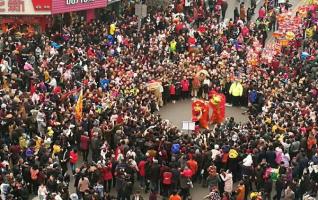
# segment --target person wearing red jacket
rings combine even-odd
[[[78,157],[77,150],[75,149],[71,151],[70,154],[70,164],[72,171],[73,174],[75,174],[75,170],[77,161],[78,161]]]
[[[182,198],[183,199],[187,199],[190,194],[190,188],[193,187],[191,179],[192,175],[192,173],[191,169],[188,168],[188,166],[184,166],[186,167],[180,172],[180,190],[181,188],[180,194]]]
[[[87,51],[87,54],[88,58],[94,58],[96,56],[94,51],[93,48],[89,47]]]
[[[145,185],[145,177],[146,173],[145,170],[145,166],[147,162],[146,160],[141,160],[138,164],[139,174],[140,182],[140,186],[142,189]]]
[[[191,159],[187,161],[187,165],[192,172],[192,177],[195,178],[198,170],[198,166],[197,161],[196,162],[193,158],[189,158]]]
[[[102,169],[101,167],[102,177],[103,175],[104,188],[106,192],[110,192],[111,190],[113,176],[112,173],[112,164],[109,160],[104,167],[103,165]]]
[[[86,163],[88,159],[89,149],[90,138],[88,137],[88,133],[86,132],[85,131],[83,135],[81,135],[80,140],[80,148],[82,152],[83,156],[83,159]]]
[[[176,100],[176,88],[174,84],[172,82],[169,89],[171,98],[173,103],[175,104]]]
[[[167,198],[170,193],[171,190],[172,178],[173,175],[170,169],[168,168],[166,168],[162,174],[162,184],[163,188],[162,193],[163,193],[162,195]]]
[[[186,77],[183,77],[183,80],[181,80],[181,86],[182,94],[182,98],[184,99],[188,98],[189,94],[189,86],[190,86],[188,78],[187,80]]]

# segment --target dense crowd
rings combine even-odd
[[[246,9],[244,3],[234,10],[233,18],[224,20],[227,7],[226,1],[210,1],[209,10],[199,1],[194,1],[194,5],[188,5],[181,1],[177,1],[168,11],[156,10],[143,19],[141,29],[137,31],[138,19],[133,13],[133,9],[126,9],[123,15],[100,19],[88,23],[80,18],[72,19],[71,25],[44,33],[21,34],[14,27],[1,35],[0,44],[1,59],[0,122],[0,137],[1,199],[28,199],[33,193],[40,199],[82,199],[86,200],[113,199],[124,200],[128,199],[141,200],[143,192],[149,192],[149,200],[156,200],[159,195],[168,200],[191,199],[190,188],[195,187],[207,187],[207,198],[213,200],[240,199],[271,199],[273,184],[275,189],[275,199],[300,199],[305,195],[316,196],[318,187],[317,121],[317,40],[318,30],[313,30],[313,37],[304,36],[302,49],[311,54],[310,59],[303,59],[299,47],[293,45],[283,48],[281,53],[277,55],[278,65],[274,67],[263,63],[254,68],[246,60],[248,47],[257,41],[264,46],[269,29],[276,29],[275,11],[268,17],[264,6],[256,12],[254,0],[251,7]],[[195,134],[182,133],[179,129],[155,113],[165,104],[192,97],[207,98],[211,90],[222,92],[227,96],[228,105],[248,107],[249,122],[242,124],[231,118],[209,130],[202,130]],[[81,122],[74,118],[75,105],[83,90],[83,114]],[[314,17],[310,12],[302,24],[304,31],[316,25]],[[153,80],[162,84],[158,93],[149,90],[148,85]],[[256,24],[250,21],[254,11],[258,18]],[[198,77],[196,73],[205,69],[208,74]]]

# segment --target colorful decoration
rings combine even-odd
[[[279,41],[281,46],[284,47],[288,46],[289,41],[286,39],[281,40]]]
[[[277,15],[277,19],[279,26],[278,30],[273,33],[272,35],[276,40],[266,45],[261,54],[260,62],[265,63],[271,65],[277,55],[279,55],[283,48],[289,46],[293,48],[296,48],[300,46],[299,38],[301,38],[302,34],[302,29],[300,28],[302,23],[303,18],[306,17],[307,13],[314,5],[308,5],[304,6],[300,6],[297,10],[299,14],[298,16],[294,15],[290,12],[284,9],[280,14]],[[256,53],[252,50],[249,56],[249,52],[248,54],[249,61],[253,61],[252,55]],[[307,37],[311,37],[311,30],[306,30]],[[248,63],[251,64],[251,62]]]
[[[253,42],[253,43],[252,47],[247,47],[247,61],[249,65],[254,66],[254,67],[259,65],[260,61],[260,55],[262,50],[262,46],[259,41],[255,38]]]
[[[295,38],[295,34],[293,32],[289,31],[285,34],[287,35],[285,36],[287,40],[293,40]]]
[[[83,90],[81,89],[79,96],[77,100],[77,102],[75,106],[75,118],[77,122],[81,122],[82,121],[83,107]]]
[[[318,0],[304,0],[305,3],[310,5],[313,4],[318,4]]]
[[[225,117],[225,108],[226,98],[224,94],[219,93],[215,91],[212,91],[210,95],[211,97],[210,101],[209,102],[211,107],[213,111],[212,116],[211,114],[210,122],[213,123],[221,123],[224,121]]]
[[[208,129],[208,124],[209,112],[209,108],[208,104],[205,103],[205,101],[197,99],[192,102],[192,121],[195,122],[199,122],[200,126],[203,128]]]

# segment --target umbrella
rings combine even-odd
[[[29,71],[27,70],[32,70],[33,69],[32,65],[26,62],[24,66],[24,70]]]
[[[154,91],[160,87],[161,83],[156,81],[151,81],[147,83],[147,86],[148,90],[153,91]]]
[[[229,151],[229,157],[232,158],[237,158],[238,156],[238,152],[236,150],[232,149]]]
[[[197,76],[201,76],[199,75],[204,74],[205,76],[209,76],[209,74],[207,70],[201,70],[195,75]]]
[[[306,60],[308,56],[310,56],[308,52],[302,52],[301,54],[301,58],[302,60]]]
[[[289,40],[293,40],[295,38],[295,34],[293,32],[289,31],[286,33],[286,39]]]
[[[272,34],[272,35],[274,38],[278,38],[283,36],[283,33],[277,31]]]
[[[185,169],[182,173],[183,176],[190,178],[192,175],[192,171],[189,169]]]
[[[7,119],[9,119],[13,118],[13,115],[12,114],[8,114],[4,117]]]
[[[52,47],[56,49],[58,49],[62,46],[57,43],[52,41],[51,44]]]

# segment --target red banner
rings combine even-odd
[[[52,0],[52,14],[54,14],[70,12],[85,10],[93,9],[98,8],[105,8],[107,4],[107,0]]]

